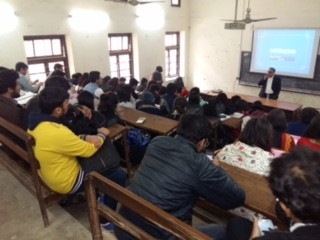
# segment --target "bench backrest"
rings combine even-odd
[[[27,163],[26,166],[21,166],[16,160],[8,158],[2,160],[2,162],[8,169],[30,192],[37,197],[39,204],[44,224],[45,227],[49,225],[49,221],[47,213],[46,208],[52,204],[63,198],[64,196],[53,192],[42,182],[38,174],[38,170],[40,167],[39,163],[34,154],[33,149],[35,145],[35,139],[24,130],[21,128],[1,117],[0,118],[0,141],[6,148],[10,150],[16,154]],[[15,142],[20,141],[25,144],[20,145]]]
[[[131,234],[138,239],[154,239],[154,238],[133,224],[113,210],[100,203],[97,203],[96,196],[96,191],[98,190],[116,200],[123,206],[127,208],[151,222],[158,227],[163,229],[177,237],[179,239],[184,239],[188,240],[195,239],[201,240],[210,239],[209,237],[198,231],[191,226],[185,223],[147,201],[99,174],[95,172],[91,172],[86,178],[86,192],[89,211],[90,221],[93,239],[98,240],[102,239],[101,230],[99,222],[99,216],[104,216],[116,225]]]

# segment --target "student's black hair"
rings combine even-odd
[[[118,96],[114,93],[110,91],[106,93],[103,93],[100,97],[100,101],[98,107],[98,111],[101,112],[108,112],[106,113],[114,112],[116,108],[119,101],[118,98]]]
[[[253,118],[248,121],[248,122],[241,133],[239,137],[239,141],[251,146],[255,146],[260,148],[266,151],[271,151],[272,144],[273,132],[272,126],[269,121],[265,118]]]
[[[66,73],[60,70],[55,70],[49,75],[53,76],[57,76],[64,77],[66,76]]]
[[[117,93],[118,93],[119,102],[130,102],[131,95],[132,89],[129,85],[124,85],[120,87],[119,88]]]
[[[199,105],[200,103],[200,98],[199,94],[195,93],[197,92],[192,92],[189,94],[188,103],[190,105]]]
[[[51,115],[56,108],[58,107],[62,107],[65,100],[69,99],[69,95],[67,91],[65,89],[58,87],[46,87],[40,92],[39,97],[39,107],[42,113],[49,114]]]
[[[305,123],[306,124],[310,124],[311,120],[315,117],[319,115],[320,115],[319,111],[317,109],[310,107],[306,107],[301,110],[301,122]]]
[[[96,82],[100,77],[100,72],[98,71],[91,71],[89,74],[89,82]]]
[[[21,68],[22,69],[28,68],[28,65],[23,62],[17,62],[15,66],[15,70],[18,72],[20,72]]]
[[[129,82],[129,86],[134,87],[132,86],[138,85],[139,81],[134,78],[131,78]]]
[[[274,109],[267,114],[267,118],[273,127],[273,129],[278,131],[281,132],[285,132],[285,131],[287,127],[287,123],[286,116],[284,110],[280,109]]]
[[[249,114],[250,114],[257,110],[263,111],[263,106],[262,102],[258,100],[258,101],[253,102],[249,110]]]
[[[311,139],[320,140],[320,115],[319,115],[315,117],[314,117],[311,122],[309,126],[306,130],[303,136]]]
[[[169,83],[167,86],[167,91],[166,89],[167,94],[172,95],[174,95],[177,91],[177,85],[174,83]]]
[[[163,70],[161,66],[157,66],[156,69],[156,71],[160,72],[164,71]]]
[[[154,92],[159,91],[159,87],[160,88],[158,84],[152,84],[149,89],[149,91],[152,93],[156,93]]]
[[[72,74],[72,78],[74,79],[78,79],[77,80],[82,77],[82,74],[78,72],[79,73],[76,73]]]
[[[94,110],[94,95],[91,93],[87,91],[84,91],[80,93],[79,94],[77,97],[79,106],[80,105],[83,105],[87,107],[92,110]]]
[[[186,113],[186,108],[188,103],[185,97],[180,96],[176,98],[175,99],[173,104],[174,110],[178,110],[177,111],[180,115]]]
[[[53,75],[53,76],[48,77],[46,81],[45,82],[45,87],[60,87],[66,90],[67,92],[70,88],[70,86],[66,79],[60,76]]]
[[[270,187],[274,195],[289,208],[294,215],[296,217],[304,223],[320,224],[320,166],[319,161],[320,157],[320,153],[303,147],[297,147],[293,152],[281,155],[282,156],[273,160],[270,165],[270,173],[268,179]]]
[[[211,134],[212,132],[212,128],[210,123],[208,119],[205,117],[201,115],[195,114],[186,114],[181,117],[178,126],[177,130],[177,134],[192,142],[196,144],[203,139],[204,139],[208,138]]]
[[[158,83],[154,80],[150,80],[147,85],[147,89],[150,89],[151,86],[155,84],[156,84]]]
[[[11,69],[12,70],[6,69],[4,69],[0,71],[0,94],[6,93],[8,90],[8,88],[15,89],[17,84],[17,80],[19,77],[19,75],[15,70]]]
[[[194,87],[190,89],[189,94],[192,92],[195,92],[199,94],[200,96],[200,89],[198,87]]]
[[[142,78],[140,82],[142,86],[143,85],[147,85],[148,81],[148,79],[146,78]]]

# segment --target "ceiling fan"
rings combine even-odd
[[[248,6],[246,10],[246,14],[244,19],[240,20],[237,19],[238,4],[238,0],[236,0],[235,11],[235,16],[234,20],[226,19],[220,19],[223,21],[230,21],[233,23],[226,23],[225,28],[228,29],[245,29],[245,24],[250,24],[248,23],[263,21],[277,19],[276,17],[267,18],[253,19],[252,19],[250,14],[251,12],[250,4],[250,0],[248,0]]]
[[[146,1],[130,0],[106,0],[104,1],[109,1],[121,3],[129,4],[133,6],[136,6],[140,4],[147,4],[161,2],[166,2],[164,1]]]

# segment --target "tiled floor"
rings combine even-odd
[[[49,240],[62,239],[73,240],[92,239],[89,226],[88,215],[85,203],[77,205],[70,206],[63,208],[58,205],[55,205],[49,208],[49,213],[50,227],[44,228],[37,200],[28,190],[0,164],[0,190],[1,194],[0,201],[0,240]],[[112,240],[116,239],[114,235],[107,232],[103,231],[104,239]],[[195,217],[193,220],[194,226],[199,226],[205,223]]]

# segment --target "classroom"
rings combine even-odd
[[[30,65],[45,64],[44,71],[34,74],[34,78],[43,77],[53,70],[53,65],[40,58],[31,58],[27,43],[39,39],[59,39],[63,44],[63,58],[51,59],[56,62],[62,62],[68,77],[77,72],[99,71],[102,77],[107,75],[114,76],[120,71],[122,75],[128,78],[133,77],[139,80],[143,78],[149,79],[157,66],[163,66],[164,87],[181,75],[187,88],[198,87],[202,93],[221,90],[231,96],[238,95],[258,97],[260,89],[257,84],[267,71],[257,74],[256,84],[251,76],[249,83],[244,78],[249,75],[242,74],[244,57],[252,51],[254,30],[259,29],[320,29],[320,2],[316,0],[283,0],[279,1],[247,0],[167,0],[160,1],[152,0],[140,0],[149,4],[131,4],[124,0],[70,0],[66,1],[40,0],[0,0],[0,66],[14,69],[17,62],[24,62]],[[0,198],[0,211],[5,213],[7,222],[0,224],[0,239],[30,239],[22,233],[29,228],[34,228],[29,232],[33,239],[91,239],[91,233],[88,226],[84,227],[73,217],[57,206],[51,208],[49,216],[52,225],[44,229],[38,207],[32,195],[0,164],[1,182],[0,188],[9,198]],[[278,100],[299,106],[320,109],[320,83],[319,88],[313,91],[296,88],[282,88]],[[245,24],[243,30],[235,29],[227,29],[224,19],[233,20],[235,16],[235,7],[237,3],[237,19],[244,19],[250,3],[251,19],[276,18],[271,20],[253,22]],[[128,69],[120,70],[116,66],[119,62],[119,45],[112,49],[112,39],[128,39],[126,52],[131,60],[126,60]],[[174,125],[162,135],[168,135],[176,130],[176,122],[167,122],[163,125]],[[16,199],[22,200],[15,216],[10,216],[10,211],[17,207],[9,202],[20,202]],[[4,183],[8,179],[14,183],[12,188]],[[35,220],[28,225],[26,215]],[[114,235],[104,235],[105,239],[115,239]],[[170,47],[170,36],[177,39]],[[316,56],[320,59],[320,50],[318,45]],[[304,78],[298,78],[293,81],[305,81]],[[12,224],[22,224],[21,228],[16,225],[13,229]],[[289,78],[284,82],[292,85]],[[12,190],[13,187],[18,190],[15,194]],[[316,81],[316,77],[306,81]],[[29,71],[38,71],[29,67]],[[319,68],[314,71],[319,73]],[[320,65],[318,60],[316,67]],[[120,115],[126,114],[120,111]],[[76,232],[69,229],[77,229]],[[4,157],[2,152],[0,157]]]

